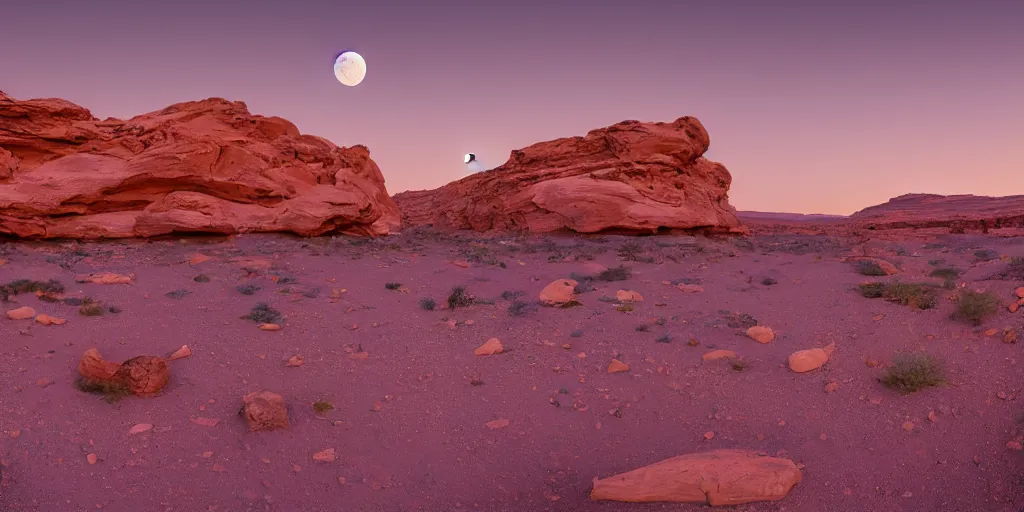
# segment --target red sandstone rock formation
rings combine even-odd
[[[97,120],[87,109],[60,99],[15,100],[0,92],[0,232],[21,237],[90,239],[156,236],[173,233],[231,233],[279,231],[312,236],[332,232],[362,235],[383,235],[400,225],[398,208],[386,192],[383,176],[364,145],[341,149],[323,138],[300,134],[295,125],[281,118],[250,115],[245,104],[216,98],[178,104],[124,121],[112,118]]]
[[[1024,228],[1024,195],[997,197],[966,195],[907,194],[891,199],[885,203],[866,208],[851,215],[849,220],[860,227],[871,229],[925,228],[948,228],[951,232],[978,231],[1006,228]]]
[[[471,175],[435,190],[406,192],[394,196],[402,212],[404,226],[432,225],[440,228],[477,230],[518,230],[537,233],[567,230],[584,233],[609,232],[656,232],[660,229],[711,232],[745,233],[727,196],[732,177],[725,167],[702,157],[709,146],[709,136],[698,120],[691,117],[683,117],[671,123],[646,123],[627,121],[593,131],[582,137],[573,137],[544,142],[513,152],[505,164],[492,170]]]

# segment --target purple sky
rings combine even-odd
[[[653,121],[696,115],[712,135],[710,158],[723,162],[734,175],[731,203],[741,210],[847,213],[907,192],[1001,194],[1024,194],[1024,0],[932,1],[603,0],[433,1],[250,0],[90,1],[4,0],[0,23],[0,88],[16,98],[59,97],[80,103],[99,117],[128,117],[178,102],[216,96],[245,101],[254,113],[282,116],[296,123],[302,132],[323,136],[340,145],[366,144],[385,174],[389,192],[437,187],[464,175],[463,154],[472,150],[490,167],[503,163],[513,149],[630,119]],[[368,77],[356,88],[343,87],[332,77],[332,57],[346,47],[359,51],[368,61]]]

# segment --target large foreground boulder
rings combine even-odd
[[[398,208],[386,192],[383,176],[364,146],[341,148],[322,138],[300,134],[295,125],[283,119],[250,114],[245,104],[217,98],[177,104],[127,120],[94,118],[87,109],[60,99],[15,100],[0,92],[0,233],[21,237],[78,239],[146,237],[176,233],[288,232],[309,236],[334,232],[361,235],[382,235],[399,226]]]
[[[713,506],[734,505],[758,501],[775,501],[783,499],[802,478],[799,468],[791,460],[759,455],[752,451],[723,449],[674,457],[631,471],[603,479],[594,479],[591,499],[630,502],[668,502],[701,503]]]
[[[434,190],[405,192],[393,196],[402,211],[404,226],[430,225],[439,228],[475,230],[508,230],[538,233],[568,230],[583,233],[614,232],[650,233],[665,230],[745,233],[727,196],[732,177],[724,165],[702,158],[710,143],[708,134],[699,121],[692,117],[683,117],[671,123],[646,123],[627,121],[593,131],[582,137],[564,138],[536,144],[514,152],[506,163],[494,169],[471,175]]]

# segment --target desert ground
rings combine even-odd
[[[728,238],[581,236],[534,237],[459,235],[412,229],[378,239],[268,235],[105,242],[11,242],[0,246],[0,282],[57,280],[65,290],[11,294],[4,310],[27,306],[67,322],[57,326],[0,317],[1,509],[8,511],[312,511],[703,510],[699,505],[594,502],[588,498],[593,481],[681,454],[737,447],[791,459],[802,469],[803,479],[783,500],[736,506],[741,511],[1018,511],[1024,509],[1021,341],[1010,342],[1024,315],[1008,311],[1024,278],[1024,237],[937,235],[892,242],[795,235]],[[157,397],[104,396],[79,390],[77,362],[91,346],[115,362],[141,355],[166,356],[187,344],[192,354],[170,362],[172,380]],[[289,405],[290,429],[251,433],[239,413],[244,394],[263,389],[283,395]],[[862,294],[861,282],[928,283],[938,301],[928,310]],[[912,392],[892,387],[893,360],[902,353],[931,356],[936,385]],[[578,307],[548,307],[538,304],[538,294],[550,281],[576,279]],[[963,293],[986,290],[1000,299],[998,310],[983,310],[977,325],[955,315]],[[823,367],[797,374],[786,363],[791,352],[833,344],[836,349]],[[280,331],[263,331],[247,316],[259,302],[280,313]],[[873,276],[870,266],[846,258],[870,254],[898,268],[895,275]],[[75,276],[104,272],[130,277],[128,284],[78,283]],[[764,345],[745,335],[754,323],[772,328],[776,339]],[[493,337],[501,340],[502,353],[476,356],[473,351]],[[706,361],[701,355],[716,349],[733,350],[738,358]],[[618,290],[636,291],[643,300],[617,301]],[[101,314],[83,315],[82,302],[101,305]],[[613,358],[628,365],[628,371],[608,373]],[[457,286],[465,290],[451,310],[447,300]]]

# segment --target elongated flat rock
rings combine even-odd
[[[791,460],[757,455],[754,451],[723,449],[674,457],[634,470],[603,479],[594,479],[593,489],[590,496],[592,500],[606,500],[628,502],[665,502],[700,503],[713,506],[734,505],[760,501],[777,501],[783,499],[802,478],[801,472]]]

